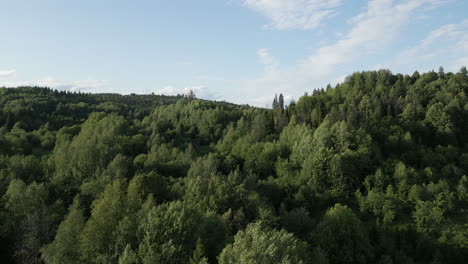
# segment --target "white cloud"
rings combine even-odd
[[[0,77],[12,77],[16,75],[16,70],[0,70]]]
[[[41,79],[33,81],[8,81],[0,82],[0,87],[8,87],[31,86],[48,87],[59,90],[78,91],[101,92],[111,92],[108,86],[110,81],[102,80],[95,80],[91,79],[74,81],[65,81],[61,80],[51,77],[46,77]]]
[[[181,94],[185,95],[189,93],[190,90],[192,90],[197,98],[212,100],[220,99],[219,98],[219,96],[218,96],[205,86],[201,85],[197,85],[199,86],[195,86],[180,88],[172,86],[167,86],[163,88],[154,91],[155,94],[170,95],[177,95]]]
[[[452,60],[448,66],[449,70],[456,71],[462,66],[468,65],[468,19],[456,24],[450,24],[442,26],[435,30],[429,33],[427,37],[419,42],[418,44],[403,51],[399,54],[396,60],[398,64],[410,64],[435,61],[437,58],[441,58]]]
[[[336,66],[354,61],[363,56],[368,56],[384,50],[389,44],[395,40],[403,26],[408,23],[413,13],[417,8],[438,3],[436,0],[412,0],[402,1],[395,5],[392,0],[369,0],[366,11],[356,16],[350,21],[352,28],[345,36],[332,45],[322,47],[305,62],[302,67],[306,69],[315,69],[318,74],[326,75],[332,72]]]
[[[261,13],[272,21],[271,22],[270,26],[280,30],[289,29],[312,29],[318,27],[322,20],[331,17],[335,14],[335,8],[342,4],[343,0],[243,0],[245,6]]]
[[[307,58],[289,67],[279,67],[279,63],[264,49],[259,50],[258,55],[265,68],[264,72],[256,78],[245,81],[242,86],[242,92],[246,94],[256,90],[255,95],[280,93],[292,95],[298,97],[317,88],[324,87],[330,82],[342,80],[344,74],[350,74],[345,67],[353,64],[352,70],[366,70],[360,68],[359,60],[368,56],[372,56],[384,51],[399,35],[402,28],[407,25],[414,16],[424,11],[425,8],[442,3],[438,0],[404,0],[396,2],[389,0],[369,0],[366,9],[349,21],[351,29],[332,44],[323,46],[314,52]],[[255,99],[250,99],[249,103],[256,103]]]
[[[272,56],[270,54],[268,50],[269,49],[264,48],[257,50],[257,55],[260,62],[260,63],[264,65],[264,69],[266,73],[270,73],[275,71],[277,70],[279,66],[279,62]]]

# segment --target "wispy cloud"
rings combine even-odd
[[[112,92],[109,88],[109,81],[105,80],[98,80],[90,79],[74,81],[65,81],[61,80],[51,77],[46,77],[41,79],[33,81],[6,81],[0,82],[0,87],[11,87],[28,86],[32,86],[47,87],[59,90],[78,91],[101,92]]]
[[[418,8],[438,4],[439,0],[412,0],[402,1],[395,5],[392,0],[369,0],[366,11],[354,17],[350,22],[352,26],[351,30],[342,38],[332,45],[322,47],[306,61],[303,65],[306,69],[317,69],[319,74],[325,75],[331,73],[337,65],[352,62],[363,56],[371,55],[382,51],[397,38],[403,26],[407,25],[412,15]]]
[[[440,4],[441,0],[406,0],[395,3],[391,0],[369,0],[365,10],[349,21],[351,29],[338,38],[336,42],[323,46],[314,52],[308,57],[290,67],[279,67],[280,63],[265,49],[259,50],[258,55],[265,69],[258,77],[246,81],[243,85],[245,92],[255,90],[259,94],[272,94],[280,92],[297,97],[308,91],[322,87],[332,80],[342,80],[344,74],[339,69],[352,64],[355,71],[361,58],[378,54],[386,50],[391,43],[397,39],[402,28],[408,24],[415,13],[424,13],[427,7]]]
[[[279,63],[274,57],[270,55],[269,50],[265,48],[264,48],[257,50],[257,55],[260,62],[260,63],[264,65],[264,69],[266,73],[269,73],[274,72],[278,69],[279,65]]]
[[[312,29],[318,27],[324,19],[332,17],[335,13],[335,9],[342,4],[343,0],[243,0],[244,5],[262,14],[271,20],[271,24],[269,26],[279,30],[290,29]]]
[[[186,87],[182,88],[171,86],[167,86],[160,89],[155,90],[154,92],[155,94],[172,95],[177,95],[182,94],[184,95],[189,93],[189,91],[193,91],[197,98],[212,100],[220,99],[218,95],[217,95],[206,86],[202,85],[198,85],[196,86]]]
[[[12,77],[16,75],[16,70],[0,70],[0,77]]]
[[[414,46],[402,51],[398,56],[396,60],[398,64],[412,64],[416,62],[427,62],[439,57],[443,57],[452,61],[448,66],[451,70],[456,71],[462,66],[466,66],[468,62],[468,19],[456,24],[450,24],[442,26],[429,33],[427,37]]]

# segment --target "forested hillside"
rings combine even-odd
[[[393,74],[387,70],[353,73],[342,84],[312,91],[286,107],[282,95],[273,98],[272,110],[189,98],[181,96],[90,94],[60,92],[38,87],[0,88],[0,263],[108,263],[131,264],[170,263],[284,263],[464,263],[468,257],[468,74],[465,67],[457,73],[444,73],[442,68],[437,72],[410,75]]]

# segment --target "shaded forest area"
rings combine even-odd
[[[131,264],[170,263],[331,263],[463,263],[468,257],[468,74],[465,67],[457,73],[445,73],[442,68],[437,72],[410,75],[394,74],[387,70],[353,73],[341,84],[307,94],[286,107],[282,95],[274,98],[271,110],[189,98],[149,95],[88,94],[63,92],[37,87],[0,88],[0,258],[2,263],[108,263]]]

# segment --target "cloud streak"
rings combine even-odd
[[[317,28],[321,23],[322,21],[335,15],[335,9],[342,4],[343,0],[243,0],[244,5],[262,14],[271,21],[270,27],[280,30],[293,29],[304,29],[304,30]]]
[[[444,25],[434,30],[428,34],[428,36],[412,47],[402,51],[397,57],[397,64],[401,64],[401,65],[425,62],[431,61],[440,56],[453,60],[449,66],[448,64],[449,70],[456,71],[462,66],[466,66],[468,63],[468,19],[456,24],[450,24]]]
[[[109,87],[110,82],[106,80],[95,80],[91,79],[74,81],[65,81],[61,80],[51,77],[48,77],[33,81],[6,81],[0,82],[0,87],[11,87],[28,86],[32,86],[47,87],[59,90],[76,91],[103,92],[110,92]]]
[[[258,97],[263,94],[283,93],[297,98],[307,91],[322,87],[332,80],[342,79],[344,73],[339,69],[354,64],[353,70],[358,70],[357,64],[361,58],[378,54],[385,50],[399,35],[402,28],[409,24],[414,14],[418,12],[424,13],[429,7],[442,3],[438,0],[407,0],[395,2],[391,0],[369,0],[365,10],[350,20],[351,29],[332,44],[323,46],[304,59],[288,67],[279,67],[280,63],[265,49],[260,49],[257,54],[265,69],[258,77],[246,81],[243,85],[245,92],[255,90]]]
[[[355,61],[360,57],[372,55],[382,51],[390,45],[397,37],[403,26],[408,24],[412,15],[418,8],[430,6],[440,3],[435,0],[412,0],[402,1],[395,5],[392,0],[369,0],[366,11],[358,15],[351,20],[352,28],[345,36],[332,45],[322,47],[305,62],[302,67],[306,69],[318,69],[318,73],[322,75],[330,74],[336,66]]]
[[[0,70],[0,77],[6,78],[7,77],[12,77],[16,75],[16,70]]]

